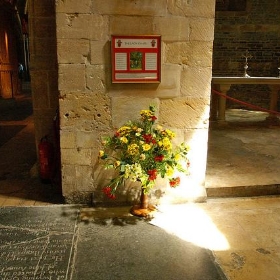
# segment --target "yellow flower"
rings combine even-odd
[[[153,115],[151,111],[149,110],[141,110],[140,113],[141,116],[145,116],[149,117]]]
[[[169,150],[172,149],[172,145],[170,141],[166,136],[163,140],[163,146],[165,150]]]
[[[127,150],[129,155],[135,155],[139,153],[139,148],[137,144],[133,144],[129,145]]]
[[[104,152],[105,151],[101,150],[99,152],[99,158],[103,157],[104,156]]]
[[[168,165],[166,168],[166,173],[168,177],[171,177],[173,175],[174,171],[174,169]]]
[[[146,143],[147,144],[142,145],[143,150],[146,151],[150,150],[151,148],[151,146],[150,145]]]
[[[129,133],[131,129],[129,126],[123,126],[119,128],[117,132],[121,135],[125,135]]]
[[[175,157],[175,161],[179,161],[181,157],[180,154],[176,154]]]
[[[126,144],[127,142],[128,144],[128,139],[124,136],[123,135],[120,139],[120,141]]]
[[[114,164],[115,169],[116,167],[120,166],[120,161],[115,161]]]
[[[172,131],[168,129],[165,130],[165,131],[167,135],[171,138],[174,138],[175,137],[175,133]]]

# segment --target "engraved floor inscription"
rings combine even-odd
[[[71,272],[71,268],[73,256],[73,247],[76,241],[77,215],[78,209],[74,207],[60,206],[54,207],[35,207],[5,208],[0,208],[0,280],[12,280],[46,279],[50,280],[57,279],[67,279]]]

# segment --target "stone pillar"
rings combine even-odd
[[[160,192],[165,194],[159,202],[182,202],[190,200],[204,200],[206,196],[204,185],[207,151],[212,60],[212,49],[214,34],[214,24],[215,0],[197,1],[157,0],[137,0],[133,1],[111,0],[95,0],[67,1],[57,0],[56,12],[60,103],[62,170],[63,193],[68,203],[79,202],[90,203],[91,201],[100,202],[104,200],[102,189],[106,184],[109,174],[103,171],[98,162],[98,153],[101,146],[101,137],[113,133],[115,129],[127,121],[136,118],[141,109],[146,109],[151,104],[155,104],[159,112],[158,123],[178,132],[176,141],[187,141],[190,145],[191,175],[186,180],[184,184],[174,191],[158,186]],[[162,78],[160,84],[111,84],[111,66],[110,41],[113,34],[124,35],[162,35]],[[118,202],[132,202],[137,194],[129,184],[117,196]]]
[[[58,105],[58,91],[57,60],[56,37],[55,10],[55,0],[32,0],[28,2],[28,10],[30,33],[30,64],[31,86],[33,101],[33,107],[36,142],[37,146],[42,136],[49,135],[53,142],[54,140],[53,119],[54,119]]]

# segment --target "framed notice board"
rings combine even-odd
[[[112,83],[159,83],[161,78],[161,35],[150,35],[128,36],[122,36],[112,35]]]

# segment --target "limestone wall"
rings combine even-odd
[[[186,1],[176,0],[136,0],[132,1],[122,0],[66,0],[56,0],[56,8],[58,71],[58,78],[61,131],[62,189],[67,202],[83,202],[88,203],[105,201],[101,190],[106,185],[107,175],[98,163],[98,153],[101,146],[101,136],[112,134],[114,130],[128,120],[137,118],[140,109],[146,109],[151,104],[155,104],[158,110],[158,123],[176,131],[178,136],[176,141],[184,140],[190,144],[191,176],[177,189],[171,190],[160,185],[152,192],[152,197],[157,197],[160,201],[181,202],[191,198],[196,200],[205,198],[204,182],[206,163],[210,90],[212,66],[212,48],[214,33],[214,14],[215,0],[190,0]],[[162,78],[160,84],[111,84],[111,52],[110,47],[111,35],[154,35],[162,35]],[[137,198],[138,192],[128,184],[118,196],[118,202],[131,202]]]

